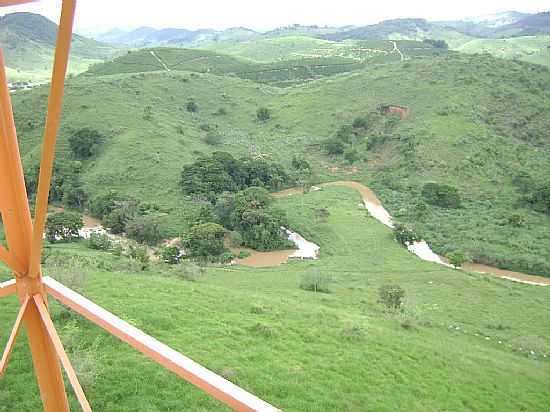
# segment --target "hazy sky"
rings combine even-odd
[[[140,26],[191,28],[213,28],[220,29],[237,26],[243,26],[259,29],[267,29],[295,23],[326,25],[364,25],[378,22],[385,19],[407,17],[419,17],[431,20],[450,20],[509,10],[532,12],[546,11],[550,9],[550,0],[462,0],[458,1],[416,0],[371,1],[365,0],[339,0],[335,1],[315,0],[161,0],[149,1],[137,0],[78,0],[77,12],[76,31],[100,30],[114,27],[133,28]],[[1,14],[16,11],[31,11],[42,14],[51,19],[57,19],[61,0],[42,0],[34,4],[3,8]]]

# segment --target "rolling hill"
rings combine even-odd
[[[93,195],[109,187],[159,205],[170,215],[164,218],[165,229],[174,236],[184,229],[192,203],[186,203],[178,188],[179,171],[201,153],[220,149],[203,142],[207,130],[216,130],[222,137],[223,149],[235,154],[262,153],[288,165],[294,153],[303,153],[314,166],[321,180],[333,180],[343,176],[357,179],[374,187],[397,219],[415,224],[420,232],[442,255],[461,248],[480,262],[493,263],[505,268],[550,275],[550,263],[546,251],[550,247],[547,230],[550,223],[546,215],[530,210],[523,201],[523,188],[517,182],[520,176],[528,175],[532,186],[543,184],[549,171],[548,117],[550,73],[543,67],[479,56],[451,54],[376,65],[333,76],[323,73],[315,81],[297,76],[289,81],[287,74],[296,71],[287,61],[283,71],[241,71],[241,61],[212,53],[162,49],[158,55],[171,70],[165,70],[147,50],[92,68],[91,72],[73,79],[68,83],[65,118],[59,148],[62,157],[69,157],[67,139],[74,130],[84,127],[95,128],[107,137],[104,147],[93,160],[84,163],[83,178],[87,191]],[[372,139],[380,135],[378,143],[371,145],[359,140],[354,146],[362,160],[351,168],[342,158],[326,156],[320,144],[358,116],[372,116]],[[44,103],[44,89],[15,94],[17,124],[28,165],[36,161],[42,118],[38,114]],[[428,206],[426,215],[418,216],[413,205],[420,201],[422,184],[432,181],[444,182],[459,188],[465,206],[457,211]],[[401,104],[410,108],[412,117],[387,127],[376,114],[379,106],[385,103]],[[274,118],[266,123],[256,121],[255,112],[260,107],[269,107]],[[517,212],[526,218],[526,226],[510,227],[504,222]],[[191,114],[184,108],[188,101],[194,101],[200,110]],[[301,84],[297,87],[283,88],[271,86]]]
[[[513,23],[499,27],[496,31],[496,35],[499,37],[507,37],[530,36],[543,34],[550,35],[550,12],[544,12],[525,17]]]
[[[21,12],[9,14],[0,17],[0,41],[3,45],[6,63],[9,70],[10,79],[17,80],[24,80],[33,79],[40,80],[48,78],[53,60],[53,50],[55,46],[57,31],[57,25],[41,15]],[[70,72],[76,73],[85,71],[89,64],[102,61],[113,56],[117,51],[110,46],[78,35],[74,35],[72,45],[72,55],[70,63]]]
[[[489,53],[500,58],[518,60],[550,66],[550,35],[539,35],[535,36],[516,37],[500,39],[477,39],[469,41],[455,50],[465,53]]]
[[[334,41],[311,38],[302,34],[215,46],[219,51],[165,47],[134,50],[67,79],[56,160],[76,171],[87,200],[111,190],[139,201],[155,212],[165,238],[182,237],[195,222],[206,201],[202,197],[184,196],[181,185],[181,169],[204,155],[219,151],[278,162],[302,185],[301,172],[293,169],[294,157],[308,161],[314,176],[303,184],[344,180],[355,180],[373,188],[396,221],[409,225],[441,255],[463,252],[475,261],[550,277],[550,214],[533,208],[527,196],[550,182],[550,70],[542,66],[480,54],[448,52],[419,41],[378,39]],[[285,411],[462,411],[539,412],[549,404],[548,379],[550,375],[550,287],[533,286],[454,269],[420,260],[395,241],[394,233],[367,213],[357,192],[349,188],[331,186],[304,194],[273,198],[274,206],[286,214],[288,227],[320,246],[320,260],[296,261],[265,269],[239,265],[150,262],[146,264],[122,252],[93,250],[88,242],[46,244],[43,271],[215,372]],[[51,314],[94,411],[226,411],[225,407],[52,300]],[[27,178],[33,178],[40,155],[48,86],[42,85],[12,94],[16,125]],[[0,411],[31,412],[41,405],[23,330],[5,377],[0,380]],[[102,136],[89,158],[76,159],[69,139],[86,127]],[[442,207],[428,201],[424,190],[430,182],[456,189],[460,207]],[[5,342],[18,308],[15,296],[2,301],[0,316],[0,346]],[[404,290],[403,303],[393,308],[384,305],[381,292],[388,286]],[[328,154],[326,141],[346,136],[345,154]],[[307,290],[308,279],[322,279],[327,288]],[[269,119],[259,119],[258,109],[268,109]],[[0,264],[0,282],[11,276]],[[403,117],[391,113],[391,107],[406,111]],[[70,392],[71,409],[78,410],[77,401]],[[421,22],[411,22],[411,34]],[[206,139],[214,132],[220,141]]]

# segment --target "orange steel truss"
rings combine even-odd
[[[51,319],[48,308],[48,296],[51,296],[144,354],[148,357],[237,411],[278,411],[278,409],[240,388],[148,335],[51,278],[42,276],[40,263],[44,230],[47,214],[49,191],[54,160],[56,139],[59,126],[75,9],[77,0],[62,0],[62,5],[46,119],[34,219],[32,219],[24,181],[23,172],[2,51],[0,49],[0,210],[8,248],[0,246],[0,260],[11,269],[14,279],[0,284],[0,298],[17,294],[21,305],[2,357],[0,361],[0,377],[5,373],[18,333],[23,326],[26,330],[44,410],[48,412],[69,412],[69,405],[65,389],[61,364],[83,411],[91,411],[91,407],[84,393]],[[27,3],[33,0],[0,0],[0,7]]]

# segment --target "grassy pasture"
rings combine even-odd
[[[178,267],[155,266],[140,274],[129,260],[84,249],[80,244],[53,247],[44,271],[80,288],[81,292],[121,317],[286,411],[376,410],[387,411],[406,409],[429,411],[448,410],[541,411],[550,400],[546,387],[550,371],[549,325],[548,288],[533,287],[448,269],[416,259],[394,241],[390,231],[359,208],[360,196],[351,189],[334,187],[302,196],[278,199],[276,203],[287,211],[292,226],[321,246],[321,260],[313,262],[292,262],[275,268],[212,267],[195,283],[178,278]],[[79,369],[93,408],[106,411],[223,410],[219,404],[81,319],[52,304],[55,321],[72,358]],[[24,336],[18,342],[7,376],[0,381],[0,410],[33,411],[40,407]],[[385,283],[397,283],[406,290],[404,313],[387,313],[378,302],[378,288]],[[298,287],[304,274],[315,269],[332,278],[329,294],[307,292]],[[7,299],[0,314],[0,341],[4,342],[16,312],[15,301]],[[313,210],[321,205],[331,212],[327,222],[317,222]],[[70,277],[77,270],[83,277]]]

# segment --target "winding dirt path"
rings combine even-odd
[[[393,52],[395,51],[400,55],[401,61],[405,60],[405,58],[403,54],[399,48],[398,49],[396,41],[390,41],[393,43],[394,49],[391,51]]]
[[[169,72],[171,71],[167,65],[166,65],[162,59],[157,56],[155,52],[151,50],[150,53],[161,65],[167,72]]]

